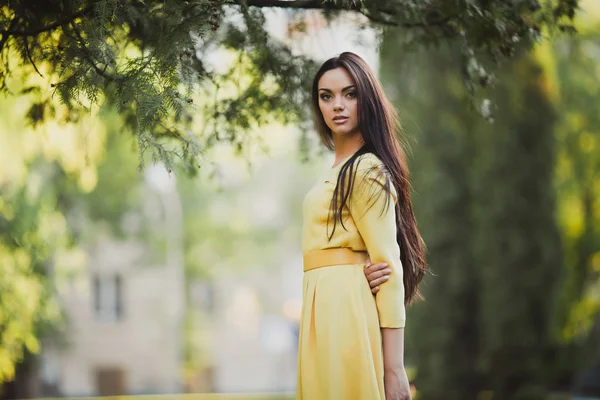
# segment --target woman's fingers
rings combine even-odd
[[[379,287],[378,286],[383,283],[389,279],[390,278],[386,275],[368,282],[370,283],[371,288]]]
[[[385,268],[389,264],[385,263],[375,264],[371,264],[371,260],[367,259],[365,267],[366,273],[369,274],[374,272]]]
[[[365,269],[365,274],[368,280],[371,281],[375,279],[377,279],[385,275],[389,275],[392,272],[390,268],[387,268],[388,264],[384,263],[380,263],[382,264],[376,264],[368,266]]]
[[[379,285],[386,282],[389,278],[388,276],[392,271],[391,269],[387,268],[388,264],[384,263],[377,264],[371,265],[369,258],[366,263],[365,272],[365,276],[366,276],[370,286],[373,294],[377,293],[379,290]]]

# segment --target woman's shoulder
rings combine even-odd
[[[376,155],[372,153],[366,153],[357,157],[356,162],[356,177],[355,186],[361,189],[357,189],[357,191],[362,194],[366,194],[373,195],[374,192],[381,193],[381,188],[388,188],[391,195],[395,202],[397,198],[397,192],[391,181],[391,177],[382,160]]]
[[[361,155],[357,157],[354,163],[357,170],[366,170],[383,169],[384,165],[382,161],[378,156],[373,153],[369,152]]]

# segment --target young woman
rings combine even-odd
[[[418,285],[426,271],[425,252],[412,210],[407,166],[403,150],[397,138],[398,128],[396,115],[369,66],[356,54],[345,52],[323,63],[313,82],[312,97],[317,130],[324,145],[335,152],[335,163],[304,198],[303,209],[304,294],[299,344],[297,399],[362,400],[387,400],[410,399],[410,391],[403,361],[405,305],[418,295]],[[386,264],[391,273],[374,297],[365,275],[376,285],[384,280],[363,271],[369,258],[379,270]]]

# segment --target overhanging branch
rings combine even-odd
[[[323,2],[323,0],[248,0],[243,2],[247,6],[266,8],[272,7],[279,8],[308,9],[320,9],[356,11],[364,15],[372,21],[383,25],[404,27],[405,28],[426,28],[445,25],[452,19],[448,17],[435,19],[430,21],[415,22],[394,20],[394,14],[393,9],[376,10],[361,7],[358,2],[347,7],[337,6],[333,3],[329,2]],[[239,5],[243,0],[237,0]]]
[[[324,4],[322,0],[250,0],[246,1],[247,6],[262,7],[275,7],[284,8],[307,9],[314,9],[333,8],[333,6],[328,7],[326,2]]]
[[[69,23],[72,29],[79,42],[84,55],[85,59],[92,68],[101,76],[109,80],[113,81],[117,81],[123,79],[120,76],[106,73],[107,64],[103,70],[98,66],[90,53],[85,40],[82,36],[78,28],[73,23]]]
[[[0,32],[3,38],[10,36],[35,36],[41,33],[53,30],[63,25],[67,24],[71,22],[76,18],[85,16],[92,11],[92,7],[87,7],[67,17],[62,18],[51,24],[39,27],[35,27],[31,29],[21,31],[12,29],[12,25],[7,30]]]
[[[11,35],[10,35],[7,33],[6,32],[13,29],[16,24],[18,19],[16,17],[12,19],[12,20],[7,31],[4,31],[0,33],[2,36],[2,38],[0,40],[0,51],[1,53],[4,47],[4,46],[8,39]]]

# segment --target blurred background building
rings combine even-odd
[[[97,241],[90,250],[90,264],[83,285],[67,285],[60,294],[69,326],[58,339],[58,343],[45,343],[42,354],[41,381],[46,389],[57,394],[68,396],[81,396],[150,393],[174,393],[182,390],[181,367],[183,353],[182,344],[183,329],[181,323],[184,311],[181,295],[184,283],[179,272],[165,265],[145,265],[144,260],[145,246],[139,243],[125,241],[117,242],[107,239]]]

